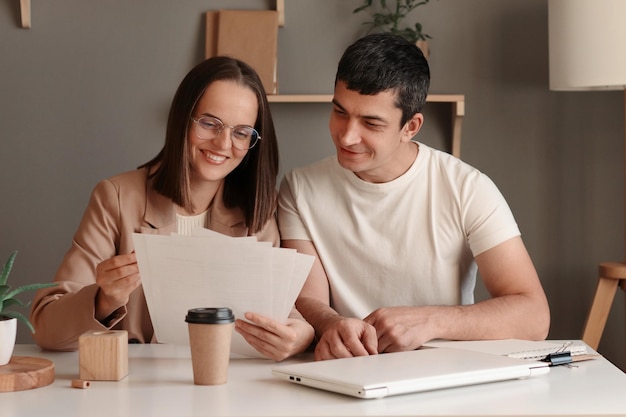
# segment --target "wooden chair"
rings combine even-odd
[[[599,265],[599,277],[597,286],[593,301],[586,320],[582,336],[582,340],[592,348],[597,351],[616,292],[619,285],[626,293],[626,263],[608,262]]]

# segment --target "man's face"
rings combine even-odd
[[[375,183],[387,182],[396,178],[408,169],[414,159],[407,159],[407,153],[414,149],[409,142],[419,129],[423,121],[423,116],[419,113],[404,125],[400,126],[403,111],[395,106],[396,93],[391,90],[381,92],[375,95],[362,95],[347,88],[344,82],[338,81],[335,88],[332,111],[329,124],[330,133],[337,150],[338,163],[344,168],[352,171],[362,180]]]

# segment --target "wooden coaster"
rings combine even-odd
[[[52,361],[42,358],[18,356],[13,356],[8,364],[0,367],[0,392],[5,392],[25,390],[41,387],[51,384],[55,380],[54,364]]]

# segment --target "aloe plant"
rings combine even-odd
[[[19,294],[26,291],[31,291],[49,287],[56,286],[56,283],[36,284],[30,284],[21,286],[12,290],[7,281],[17,255],[17,251],[14,251],[10,256],[0,272],[0,320],[2,317],[9,318],[15,318],[26,324],[34,334],[34,328],[26,316],[9,308],[16,305],[23,307],[29,306],[30,302],[25,303],[15,297]]]

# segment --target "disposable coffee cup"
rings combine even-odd
[[[230,308],[221,307],[219,308],[197,308],[188,310],[185,320],[188,324],[190,346],[194,381],[195,385],[221,385],[227,382],[231,340],[235,317]]]

